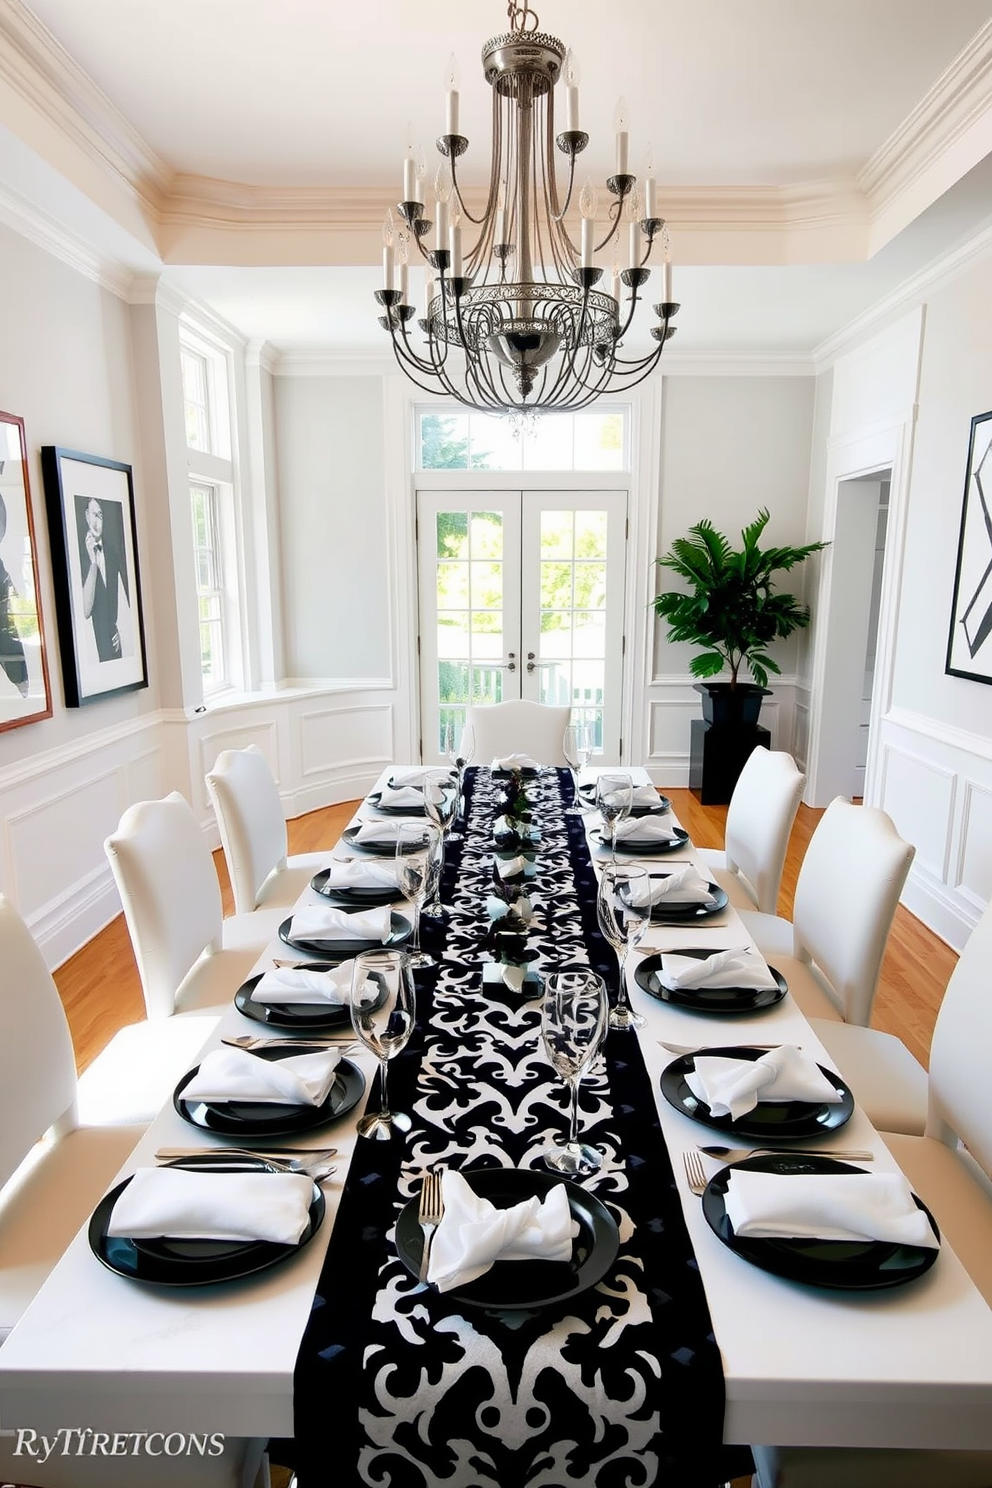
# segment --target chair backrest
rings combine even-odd
[[[992,1084],[989,1067],[989,1054],[992,1049],[992,1000],[989,983],[992,960],[992,905],[988,907],[972,931],[950,978],[937,1017],[931,1045],[927,1134],[947,1139],[950,1133],[961,1140],[988,1176],[992,1179]]]
[[[887,814],[879,809],[855,805],[839,796],[829,805],[813,833],[797,881],[793,921],[797,954],[815,963],[827,981],[834,1000],[845,1021],[863,1026],[868,1024],[887,939],[915,848],[900,838]]]
[[[233,891],[236,914],[252,913],[257,907],[259,890],[272,870],[285,866],[288,847],[286,823],[277,787],[264,756],[254,745],[241,750],[225,750],[218,755],[212,770],[206,776],[206,784],[216,815]]]
[[[106,840],[105,849],[118,886],[142,984],[148,1019],[163,1018],[175,1013],[175,995],[181,981],[204,951],[218,949],[224,929],[220,889],[212,857],[192,809],[181,794],[174,792],[160,800],[140,802],[125,810],[117,831]]]
[[[571,710],[569,706],[552,706],[526,700],[512,700],[502,703],[469,707],[467,721],[474,727],[476,764],[486,765],[494,758],[516,752],[529,754],[542,765],[564,767],[567,763],[563,751],[564,730],[569,721]]]
[[[742,874],[753,893],[759,912],[776,913],[779,890],[789,840],[806,777],[798,768],[789,754],[758,747],[752,751],[735,786],[728,810],[725,833],[725,850],[728,867]]]
[[[5,1183],[43,1133],[73,1108],[76,1095],[76,1072],[71,1036],[59,994],[42,955],[27,926],[10,902],[0,893],[0,1187]]]

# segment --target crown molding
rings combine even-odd
[[[951,252],[942,256],[905,281],[888,295],[815,347],[812,353],[812,361],[817,375],[828,369],[840,357],[853,349],[868,336],[881,330],[890,319],[921,301],[992,254],[992,224]]]
[[[135,277],[132,270],[117,262],[99,255],[34,205],[9,188],[0,185],[0,220],[20,235],[88,279],[124,300],[129,300]]]
[[[986,22],[917,104],[865,164],[856,181],[868,201],[873,228],[872,253],[989,152],[992,135],[992,20]],[[952,166],[949,176],[940,183],[926,183],[926,176],[938,174],[943,160]],[[965,160],[960,152],[968,150],[968,135],[977,136]],[[923,199],[909,201],[923,188]]]
[[[278,355],[268,341],[258,338],[248,340],[245,347],[245,367],[257,368],[271,375],[275,375],[278,359]]]
[[[22,0],[0,0],[0,78],[40,115],[137,198],[145,209],[156,215],[162,199],[171,189],[174,171],[149,145]]]
[[[734,377],[813,377],[816,371],[812,357],[808,355],[780,352],[767,352],[760,349],[735,351],[673,351],[666,348],[658,368],[663,376]]]

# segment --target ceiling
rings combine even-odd
[[[374,356],[384,349],[373,302],[382,211],[397,197],[407,135],[429,150],[443,123],[444,73],[452,51],[461,69],[462,130],[473,142],[460,171],[468,188],[485,181],[490,96],[477,61],[482,42],[508,25],[500,0],[372,0],[354,8],[327,0],[35,0],[0,0],[0,198],[8,217],[32,213],[123,275],[161,272],[181,291],[203,301],[243,333],[289,355]],[[597,178],[611,171],[613,108],[622,93],[631,117],[632,169],[641,172],[649,139],[674,242],[680,354],[805,356],[989,221],[992,199],[992,0],[614,0],[608,12],[586,0],[544,0],[540,25],[571,45],[581,68],[581,124],[593,136],[583,162]]]

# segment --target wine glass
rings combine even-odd
[[[565,1175],[574,1176],[596,1172],[602,1165],[603,1155],[594,1147],[578,1140],[578,1103],[580,1082],[595,1058],[606,1032],[608,1004],[604,980],[590,970],[554,972],[547,977],[541,1019],[541,1029],[545,1049],[556,1072],[565,1081],[570,1093],[570,1129],[566,1142],[554,1142],[541,1153],[546,1166]]]
[[[440,835],[439,855],[440,863],[439,880],[444,867],[445,845],[447,836],[457,811],[458,795],[457,783],[448,772],[434,771],[426,777],[423,790],[426,815],[438,830]],[[445,913],[445,907],[437,896],[431,902],[427,912],[437,914]]]
[[[462,753],[462,740],[459,735],[464,733],[464,729],[460,730],[457,723],[450,721],[445,726],[443,737],[444,754],[457,778],[456,816],[462,816],[462,792],[466,761]],[[458,840],[462,834],[451,830],[448,835],[450,840]]]
[[[562,748],[563,754],[570,768],[573,780],[574,794],[573,804],[566,810],[565,815],[583,815],[583,810],[579,794],[579,773],[588,763],[592,753],[592,744],[591,731],[588,724],[583,722],[569,722],[564,731]]]
[[[396,875],[398,888],[411,903],[413,914],[413,931],[408,953],[413,969],[437,966],[436,959],[420,947],[420,918],[428,887],[431,858],[437,854],[439,843],[438,829],[431,823],[403,822],[398,825],[395,853]]]
[[[403,951],[377,949],[361,953],[355,957],[350,996],[352,1022],[357,1036],[377,1058],[380,1066],[380,1110],[364,1114],[358,1124],[358,1135],[376,1140],[389,1140],[395,1132],[406,1133],[413,1123],[407,1114],[389,1111],[387,1081],[388,1064],[405,1046],[413,1030],[415,1017],[415,989],[410,957]]]
[[[631,1008],[627,996],[625,969],[629,951],[641,941],[650,920],[647,886],[648,875],[644,867],[620,865],[611,862],[605,865],[599,882],[597,898],[597,918],[601,931],[618,955],[619,969],[619,988],[617,1001],[609,1013],[608,1026],[612,1029],[626,1030],[644,1025],[645,1020]],[[639,902],[633,904],[634,895]]]
[[[605,824],[609,827],[611,840],[611,860],[616,861],[616,833],[618,824],[627,818],[631,809],[633,792],[632,779],[628,773],[621,772],[617,773],[604,772],[598,776],[596,787],[596,803]]]

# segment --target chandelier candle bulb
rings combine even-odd
[[[424,318],[429,321],[432,301],[435,296],[435,282],[432,276],[428,276],[425,283]]]
[[[672,265],[670,260],[666,257],[663,264],[663,280],[662,303],[673,303],[672,284]]]
[[[564,73],[566,85],[566,112],[565,127],[567,132],[576,132],[580,130],[578,93],[579,71],[573,52],[570,48],[566,55]]]
[[[446,112],[446,134],[450,136],[459,135],[459,93],[458,89],[459,73],[456,59],[452,53],[450,58],[447,73]]]
[[[621,98],[616,107],[614,118],[614,123],[616,134],[616,175],[621,176],[628,174],[629,148],[628,116],[625,101]]]
[[[450,234],[451,274],[452,278],[461,278],[463,274],[462,251],[462,229],[456,220],[450,227]]]
[[[411,151],[405,158],[403,168],[403,202],[409,202],[417,200],[417,172],[415,159]]]
[[[395,230],[391,211],[388,211],[382,228],[383,250],[383,287],[388,291],[394,288],[394,249],[393,245]]]
[[[613,297],[617,302],[619,308],[622,290],[619,263],[614,262],[612,270],[612,293]]]
[[[640,245],[641,234],[639,224],[633,221],[629,224],[628,245],[628,251],[629,267],[633,269],[640,267],[641,243]]]
[[[645,182],[645,219],[654,220],[658,218],[657,205],[657,183],[653,176],[648,176]]]

